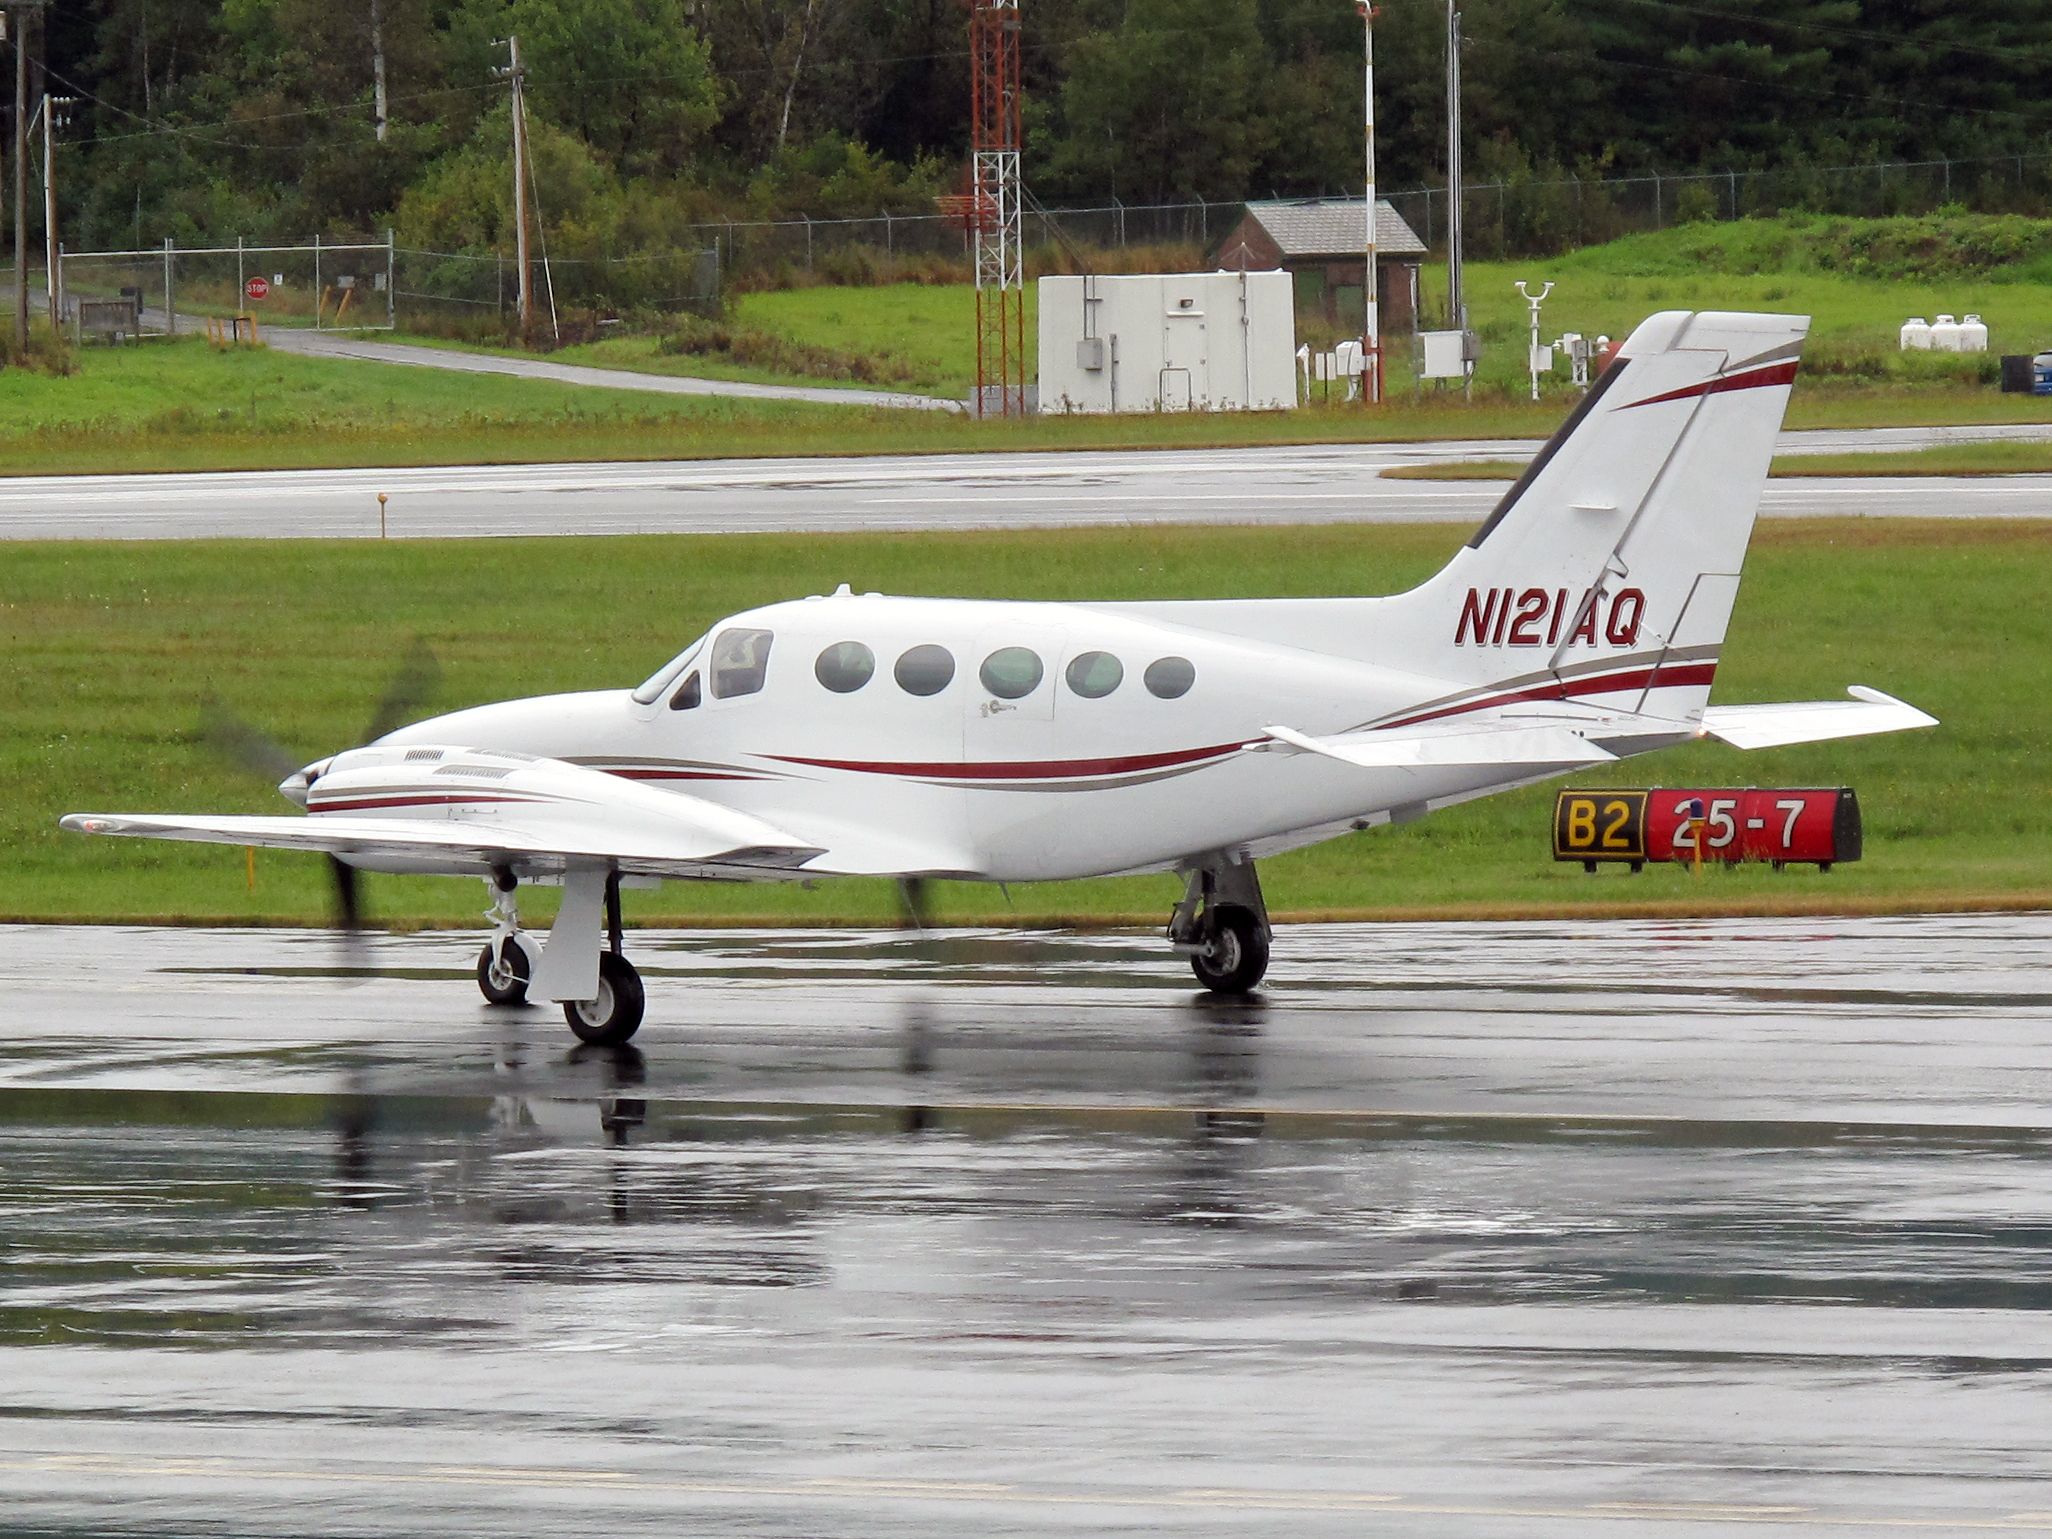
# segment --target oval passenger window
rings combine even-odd
[[[1078,655],[1067,665],[1066,678],[1070,689],[1078,696],[1089,699],[1103,698],[1117,689],[1123,679],[1123,667],[1118,658],[1105,651],[1089,651]]]
[[[1149,692],[1162,699],[1176,699],[1187,693],[1194,683],[1195,673],[1194,666],[1188,659],[1177,656],[1168,656],[1157,660],[1149,665],[1143,676],[1145,685]]]
[[[1031,694],[1041,681],[1044,671],[1041,659],[1031,649],[1014,646],[996,650],[985,660],[978,675],[986,690],[1001,699],[1019,699]]]
[[[946,648],[933,644],[922,644],[909,649],[900,656],[894,668],[894,676],[901,689],[916,696],[931,696],[946,688],[952,680],[956,663]]]
[[[816,676],[821,685],[833,692],[845,694],[861,689],[872,678],[875,666],[874,652],[867,645],[854,641],[845,641],[828,647],[818,657],[815,667]]]

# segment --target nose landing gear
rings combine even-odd
[[[502,870],[487,880],[492,892],[492,906],[484,916],[493,922],[493,934],[478,957],[476,971],[479,988],[487,1002],[496,1006],[518,1006],[526,1003],[529,985],[540,956],[540,946],[521,929],[516,897],[517,879],[510,870]]]
[[[1252,860],[1222,855],[1186,868],[1186,893],[1172,913],[1166,935],[1177,951],[1188,955],[1195,978],[1209,991],[1226,995],[1246,994],[1255,988],[1265,975],[1270,955],[1271,926]]]

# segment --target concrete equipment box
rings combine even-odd
[[[1281,409],[1297,404],[1293,283],[1289,272],[1277,271],[1146,275],[1044,277],[1038,280],[1038,401],[1043,412]]]

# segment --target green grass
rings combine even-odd
[[[1292,412],[1061,417],[981,422],[959,415],[847,406],[679,397],[250,350],[218,352],[193,339],[127,348],[85,348],[69,378],[16,368],[0,371],[0,474],[41,474],[849,454],[1220,446],[1548,435],[1558,424],[1570,400],[1453,402],[1402,394],[1377,411],[1336,405]],[[1804,385],[1795,395],[1788,421],[1796,427],[2049,419],[2052,399],[1940,390],[1837,393]]]
[[[2052,221],[2002,221],[2041,241],[1985,242],[1996,255],[1983,264],[1943,240],[1945,222],[1788,218],[1683,225],[1536,262],[1467,264],[1466,289],[1472,323],[1486,341],[1479,379],[1486,393],[1501,398],[1523,391],[1529,311],[1514,287],[1517,278],[1557,282],[1544,308],[1542,334],[1548,341],[1568,331],[1621,337],[1649,314],[1665,309],[1790,310],[1813,315],[1813,329],[1792,424],[1824,426],[1991,420],[2052,420],[2052,400],[1999,396],[1991,384],[1999,353],[2039,351],[2052,339]],[[745,324],[826,347],[875,353],[937,393],[962,396],[973,378],[972,291],[966,286],[899,285],[869,289],[821,288],[741,295],[735,313]],[[1900,354],[1895,343],[1900,322],[1915,313],[1930,318],[1978,311],[1990,327],[1989,355]],[[1392,386],[1405,393],[1414,385],[1408,340],[1397,338],[1388,359]],[[1425,310],[1430,315],[1444,307],[1445,265],[1436,262],[1422,271]],[[1323,345],[1347,328],[1313,327],[1301,338]],[[1030,374],[1035,338],[1034,313],[1029,303],[1026,330]],[[1885,260],[1865,254],[1899,247],[1914,254]],[[1565,368],[1549,383],[1556,394],[1567,390]]]
[[[218,763],[194,737],[200,700],[212,693],[309,757],[356,741],[383,679],[416,634],[434,644],[447,670],[435,709],[518,695],[632,683],[723,612],[847,582],[896,591],[1038,598],[1256,595],[1401,589],[1443,562],[1463,532],[1429,526],[1291,529],[1154,529],[908,536],[641,538],[602,541],[53,543],[10,544],[0,576],[0,843],[8,870],[0,910],[17,917],[309,921],[322,911],[320,862],[262,853],[255,894],[245,891],[242,851],[64,836],[53,825],[63,811],[285,811],[269,787]],[[1868,859],[1836,871],[1584,873],[1548,859],[1549,788],[1533,788],[1279,859],[1263,868],[1275,909],[1294,915],[1928,908],[2052,903],[2052,831],[2041,811],[2052,728],[2040,695],[2052,658],[2041,598],[2052,584],[2052,528],[1996,522],[1880,523],[1851,520],[1782,522],[1760,529],[1716,693],[1724,701],[1838,697],[1846,683],[1869,682],[1918,702],[1945,720],[1939,730],[1754,755],[1705,744],[1582,781],[1711,785],[1853,783],[1868,815]],[[635,917],[875,921],[893,912],[890,889],[877,883],[825,884],[817,890],[686,885],[631,899]],[[1013,889],[943,886],[939,912],[949,918],[1161,917],[1172,894],[1165,878]],[[373,879],[373,911],[407,923],[466,923],[481,898],[471,882]]]
[[[1992,442],[1939,445],[1915,450],[1784,455],[1772,460],[1771,474],[1777,478],[1820,477],[1987,476],[2052,473],[2052,442]],[[1525,469],[1525,461],[1492,459],[1393,466],[1379,472],[1386,479],[1446,481],[1512,480]]]

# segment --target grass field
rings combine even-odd
[[[59,378],[22,369],[0,370],[0,474],[32,474],[846,454],[1217,446],[1547,435],[1571,405],[1564,395],[1535,403],[1492,398],[1466,407],[1450,400],[1401,396],[1376,411],[1340,406],[1276,413],[1132,415],[978,422],[959,415],[839,406],[679,397],[257,351],[218,353],[192,339],[138,347],[82,350],[75,375]],[[1900,425],[1952,421],[2052,421],[2052,399],[1939,389],[1845,392],[1802,384],[1788,414],[1790,426]]]
[[[356,741],[384,677],[416,634],[435,646],[447,671],[436,709],[522,694],[632,683],[722,612],[847,582],[896,591],[1039,598],[1256,595],[1401,589],[1438,565],[1464,535],[1441,527],[1372,526],[1269,531],[1222,528],[1008,534],[371,543],[13,544],[0,574],[0,845],[8,869],[0,909],[11,918],[310,920],[322,911],[318,861],[261,854],[255,893],[246,890],[240,850],[88,839],[55,831],[63,811],[284,811],[271,788],[216,762],[194,735],[201,698],[214,694],[309,757]],[[2052,832],[2041,812],[2052,725],[2040,695],[2052,658],[2041,598],[2052,584],[2052,528],[2011,524],[1785,521],[1760,529],[1716,695],[1726,701],[1837,697],[1853,681],[1897,691],[1945,720],[1937,731],[1754,755],[1704,744],[1579,783],[1854,784],[1868,815],[1867,859],[1835,871],[1584,873],[1548,859],[1549,788],[1527,790],[1279,859],[1264,869],[1274,908],[1290,915],[1943,908],[2052,903]],[[875,920],[894,911],[887,886],[850,882],[817,889],[683,886],[631,899],[636,919]],[[1160,918],[1172,895],[1165,877],[1012,890],[944,885],[938,912],[953,919]],[[404,923],[467,922],[481,897],[472,883],[373,879],[373,912]]]
[[[2000,352],[2036,352],[2052,344],[2052,259],[2040,253],[1980,266],[1968,241],[1919,262],[1916,254],[1943,240],[1944,221],[1871,221],[1792,216],[1778,219],[1680,225],[1541,261],[1467,264],[1466,286],[1471,322],[1486,344],[1478,381],[1488,393],[1516,393],[1524,387],[1528,312],[1515,280],[1554,280],[1543,314],[1544,339],[1570,332],[1621,337],[1649,314],[1665,309],[1759,309],[1808,313],[1814,318],[1805,380],[1813,400],[1829,391],[1876,413],[1900,410],[1887,396],[1916,397],[1921,411],[1979,412],[2052,418],[2052,403],[2000,406],[1982,383]],[[969,289],[904,285],[877,289],[814,288],[743,295],[735,315],[746,324],[831,347],[874,352],[939,394],[963,395],[973,375]],[[1899,353],[1895,335],[1904,318],[1978,312],[1991,328],[1988,358]],[[1433,316],[1444,308],[1444,264],[1432,264],[1421,272],[1424,311]],[[1390,380],[1400,392],[1414,383],[1409,347],[1401,338],[1389,356]],[[1351,318],[1304,339],[1322,346],[1357,323]],[[2045,234],[2052,222],[2009,222]],[[1034,347],[1034,312],[1029,304],[1026,341]],[[1565,370],[1552,383],[1565,389]]]

